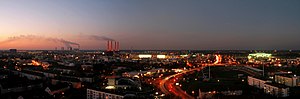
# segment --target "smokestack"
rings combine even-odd
[[[110,44],[110,51],[113,51],[113,41],[111,41]]]
[[[109,48],[109,39],[107,42],[107,47],[106,51],[110,51]]]
[[[115,42],[114,51],[117,51],[117,43],[118,42],[114,41]]]
[[[117,43],[117,51],[120,51],[119,46],[120,48],[119,44],[119,40]]]
[[[61,47],[61,50],[64,50],[64,47]]]

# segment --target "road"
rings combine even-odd
[[[189,99],[194,99],[194,97],[188,94],[180,88],[180,86],[174,84],[179,81],[177,80],[187,73],[191,72],[195,70],[200,70],[202,69],[199,68],[195,69],[183,71],[180,73],[175,74],[167,77],[160,81],[160,83],[159,87],[162,92],[168,95],[175,96],[171,98]]]

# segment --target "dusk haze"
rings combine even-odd
[[[192,0],[188,1],[176,0],[152,0],[148,1],[140,0],[74,0],[70,1],[66,0],[0,0],[0,10],[1,14],[0,21],[0,41],[4,41],[12,37],[23,35],[31,35],[63,39],[75,42],[80,44],[82,49],[91,49],[93,50],[100,49],[104,50],[106,41],[97,41],[84,36],[95,35],[109,37],[121,42],[121,48],[129,50],[130,48],[145,50],[153,49],[164,50],[213,50],[222,49],[237,50],[241,49],[248,50],[259,49],[257,50],[268,49],[272,50],[279,49],[283,49],[287,50],[294,49],[299,49],[300,23],[300,2],[297,0],[290,0],[286,1],[278,0],[273,1],[265,0],[228,0],[224,1],[220,0],[213,1],[207,0]],[[11,48],[24,49],[30,50],[33,49],[39,49],[52,50],[56,47],[62,47],[63,45],[43,40],[26,40],[22,39],[7,43],[0,43],[0,49],[3,50]]]
[[[300,0],[0,0],[0,99],[300,99]]]

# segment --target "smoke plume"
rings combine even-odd
[[[21,36],[17,36],[9,37],[8,39],[1,42],[0,43],[0,44],[4,44],[20,40],[44,40],[53,42],[57,43],[61,43],[65,45],[67,47],[71,47],[73,45],[80,46],[80,44],[73,42],[62,39],[55,38],[45,37],[33,35],[19,35]]]
[[[89,38],[92,39],[102,41],[103,40],[108,41],[106,40],[112,41],[116,41],[114,39],[104,36],[90,35]]]

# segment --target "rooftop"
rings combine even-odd
[[[297,77],[297,75],[293,74],[276,74],[275,77],[277,75],[290,78],[295,77]]]
[[[280,88],[289,88],[289,87],[283,84],[273,83],[267,83],[265,84],[269,85]]]
[[[61,76],[57,76],[52,79],[58,80],[67,81],[76,82],[80,82],[80,80],[76,78],[66,77]]]

